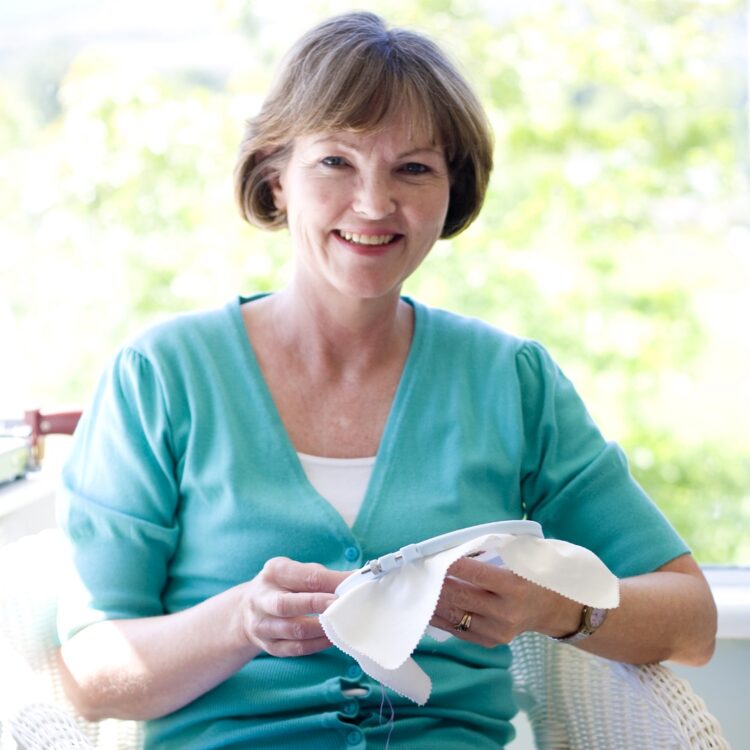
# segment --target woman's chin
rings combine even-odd
[[[337,280],[330,286],[343,297],[355,300],[380,300],[391,297],[398,299],[402,283],[402,279],[364,278],[360,277]]]

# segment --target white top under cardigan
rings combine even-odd
[[[297,453],[308,480],[315,490],[337,510],[350,528],[352,527],[363,501],[372,472],[376,457],[348,458],[332,458]]]

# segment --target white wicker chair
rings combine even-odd
[[[729,749],[717,723],[687,683],[662,665],[635,667],[605,660],[530,632],[512,643],[514,660],[512,669],[518,703],[528,715],[538,748],[546,750],[618,750]],[[72,750],[82,748],[105,748],[109,750],[136,750],[141,744],[141,727],[138,723],[109,720],[93,724],[78,717],[62,692],[56,659],[58,644],[55,627],[57,593],[68,564],[60,531],[48,530],[0,547],[0,750],[22,747],[31,750]]]
[[[689,683],[661,664],[638,666],[619,663],[591,655],[569,645],[561,644],[535,633],[527,633],[512,642],[514,689],[519,706],[527,715],[533,731],[536,745],[540,750],[729,750],[717,720],[707,710],[705,704],[693,691]]]
[[[30,750],[69,750],[98,747],[114,750],[135,750],[141,743],[141,727],[138,723],[109,720],[93,723],[76,716],[72,706],[64,695],[57,665],[58,641],[56,631],[57,596],[69,566],[62,533],[51,529],[18,540],[0,548],[0,698],[0,718],[4,730],[0,735],[0,750],[8,750],[18,747]]]

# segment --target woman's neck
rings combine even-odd
[[[257,299],[244,306],[242,312],[249,338],[282,422],[296,450],[315,456],[342,457],[373,456],[377,451],[409,351],[413,328],[413,307],[397,297],[375,315],[357,305],[351,307],[313,304],[292,290]]]
[[[399,298],[397,290],[390,298],[368,299],[352,299],[334,295],[324,300],[314,295],[304,294],[293,285],[268,299],[268,321],[279,344],[288,350],[295,351],[312,366],[354,375],[358,372],[378,369],[394,359],[403,362],[408,352],[413,330],[413,311],[411,306]]]

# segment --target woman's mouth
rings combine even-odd
[[[373,251],[384,249],[391,245],[403,235],[390,233],[378,234],[367,234],[354,232],[343,230],[335,230],[335,234],[349,245],[358,250]]]

